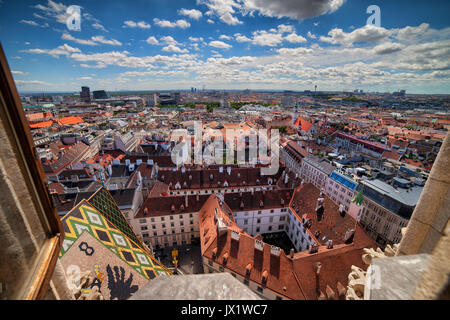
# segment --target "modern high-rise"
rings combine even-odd
[[[80,99],[84,102],[85,102],[89,103],[91,100],[90,91],[89,87],[82,87],[82,91],[80,93]]]

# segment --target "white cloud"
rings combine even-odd
[[[290,34],[284,38],[286,40],[291,43],[302,43],[308,41],[303,37],[302,36],[295,34],[297,33],[292,33]]]
[[[203,40],[203,37],[194,37],[190,36],[188,39],[193,42],[203,42],[204,38]]]
[[[66,23],[68,16],[66,12],[67,8],[67,6],[61,3],[58,3],[51,0],[48,0],[47,6],[39,4],[33,7],[37,9],[43,11],[43,13],[49,17],[53,18],[58,22],[63,24],[67,24]]]
[[[96,23],[92,24],[92,26],[93,28],[107,32],[108,32],[104,27],[104,26],[99,23]]]
[[[149,36],[151,37],[147,38],[146,42],[149,44],[155,45],[159,44],[159,41],[153,36]]]
[[[151,28],[150,24],[147,23],[143,21],[141,21],[137,23],[137,25],[138,27],[143,29],[147,29]]]
[[[217,48],[224,49],[228,49],[232,47],[232,45],[225,43],[221,41],[212,41],[209,43],[209,47],[210,46]]]
[[[329,37],[323,36],[319,37],[321,41],[335,44],[351,45],[358,42],[376,42],[384,39],[388,37],[391,33],[390,31],[384,28],[371,25],[365,25],[365,26],[355,30],[350,33],[345,33],[342,29],[338,28],[332,29],[328,34]]]
[[[307,36],[312,39],[316,39],[317,38],[316,35],[313,34],[309,31],[308,30]]]
[[[99,44],[99,43],[111,45],[121,46],[122,44],[120,41],[113,39],[110,40],[106,39],[102,36],[94,36],[89,40],[85,40],[76,38],[69,34],[70,33],[64,32],[61,39],[73,41],[80,44],[94,46]]]
[[[214,21],[210,19],[207,19],[207,22],[210,24],[214,24]]]
[[[250,42],[253,41],[249,38],[245,36],[238,33],[234,35],[237,42]]]
[[[124,26],[122,27],[133,27],[131,28],[137,27],[137,23],[131,20],[128,20],[124,22]]]
[[[98,45],[95,41],[90,40],[86,40],[80,39],[74,37],[68,33],[67,34],[66,32],[62,34],[62,39],[64,40],[68,40],[73,41],[77,43],[85,45],[89,45],[93,46]]]
[[[168,52],[187,53],[189,51],[186,49],[182,49],[172,44],[171,44],[167,46],[162,48],[163,51]]]
[[[22,20],[18,22],[26,24],[33,26],[39,26],[41,25],[36,22],[32,20]]]
[[[153,19],[154,23],[161,27],[167,27],[172,28],[179,27],[183,29],[190,27],[190,23],[183,19],[173,22],[166,20],[161,20],[157,18],[155,18]]]
[[[205,14],[209,16],[214,15],[218,16],[220,20],[230,25],[235,25],[242,24],[242,21],[241,21],[233,15],[236,11],[235,9],[239,10],[241,8],[241,4],[234,0],[197,0],[197,4],[203,4],[207,6],[209,10]]]
[[[169,36],[165,36],[161,38],[161,41],[165,42],[166,44],[173,45],[179,45],[179,44],[173,37]]]
[[[132,28],[136,28],[147,29],[151,28],[150,24],[146,23],[145,21],[141,21],[137,22],[130,20],[126,20],[128,21],[124,21],[124,25],[121,27],[125,28],[128,27]]]
[[[202,16],[202,12],[198,10],[194,9],[188,10],[183,8],[178,11],[179,14],[182,15],[187,16],[192,19],[199,20]]]
[[[402,50],[403,46],[401,44],[397,43],[387,42],[389,43],[384,43],[377,46],[373,48],[374,52],[377,54],[383,55],[384,54],[389,54]]]
[[[38,54],[48,54],[52,56],[57,58],[61,55],[65,55],[68,56],[73,53],[81,52],[81,50],[77,48],[72,47],[66,44],[65,44],[53,49],[50,50],[46,49],[38,49],[40,48],[33,49],[21,50],[21,52],[35,53]]]
[[[226,40],[230,40],[233,38],[231,37],[226,35],[222,35],[218,38]]]
[[[283,42],[283,37],[281,33],[276,33],[268,32],[264,30],[260,31],[255,31],[253,34],[253,38],[252,43],[256,45],[265,46],[276,46]]]
[[[43,81],[33,80],[15,80],[15,83],[18,85],[41,85],[46,86],[51,85],[48,83]]]
[[[120,41],[113,39],[110,40],[106,39],[102,36],[93,36],[91,39],[96,42],[100,42],[98,43],[113,45],[120,46],[123,44]]]
[[[33,16],[40,19],[48,20],[49,19],[45,17],[36,13],[33,13]]]

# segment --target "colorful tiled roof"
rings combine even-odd
[[[108,220],[87,201],[83,200],[66,215],[61,220],[65,236],[59,258],[68,274],[75,268],[81,272],[92,270],[96,279],[92,287],[97,284],[105,299],[126,299],[153,278],[163,274],[168,275],[172,274],[143,248],[140,242],[135,242],[124,234],[121,230]]]

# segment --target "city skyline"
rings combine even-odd
[[[251,0],[247,1],[225,0],[170,1],[162,5],[154,1],[135,1],[132,6],[116,1],[109,1],[107,5],[85,1],[71,2],[48,1],[13,2],[0,0],[0,35],[19,91],[72,92],[84,84],[94,90],[187,90],[192,87],[214,89],[307,90],[334,91],[361,89],[365,91],[391,92],[404,89],[409,93],[450,94],[450,29],[445,14],[450,5],[444,1],[422,4],[399,1],[395,3],[342,0],[308,2],[283,0],[268,5],[265,0]],[[81,31],[68,30],[66,10],[69,5],[79,5],[81,9]],[[379,5],[381,12],[381,27],[367,26],[366,22],[370,15],[365,10],[372,4]]]

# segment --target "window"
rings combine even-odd
[[[146,223],[146,219],[140,219],[139,222],[142,223]]]
[[[245,219],[244,222],[245,225],[249,224],[248,223],[248,219]]]
[[[141,226],[141,230],[146,230],[149,228],[146,226]]]
[[[257,290],[259,293],[263,293],[263,288],[259,286],[258,285]]]
[[[285,221],[286,217],[287,216],[280,216],[279,221]]]
[[[151,218],[151,222],[155,222],[155,219],[153,218]]]
[[[171,226],[172,227],[174,227],[174,223],[172,221]]]
[[[142,237],[146,238],[150,235],[148,233],[142,233]]]
[[[190,215],[189,213],[189,217],[192,218],[193,216],[192,212]]]
[[[284,229],[284,225],[279,225],[278,228],[278,230],[283,230]]]
[[[173,220],[173,216],[170,216],[170,220]]]
[[[219,271],[223,272],[224,270],[224,269],[221,265],[219,268]]]
[[[153,235],[156,236],[157,236],[157,232],[154,232]]]
[[[193,220],[190,220],[190,224],[192,225],[193,224]]]
[[[268,231],[272,231],[272,226],[269,226],[268,229]]]
[[[154,225],[152,225],[152,229],[156,229],[156,226]]]
[[[179,215],[179,218],[182,219],[183,219],[183,215]]]
[[[260,228],[258,226],[256,229],[256,232],[260,232]]]
[[[276,296],[276,300],[283,300],[280,296]]]
[[[161,221],[164,221],[165,220],[164,217],[161,217]]]

